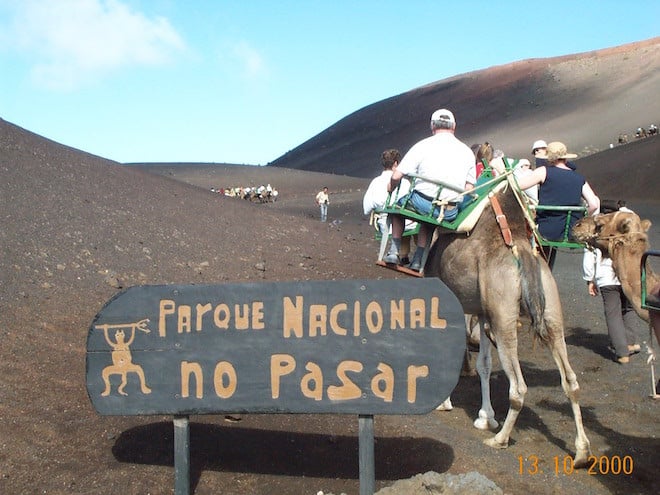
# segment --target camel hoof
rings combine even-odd
[[[573,463],[573,467],[576,469],[584,468],[588,466],[590,464],[588,461],[588,455],[584,454],[586,455],[576,455],[576,456]]]
[[[478,417],[473,423],[474,427],[480,430],[485,431],[495,431],[499,426],[498,422],[492,418],[486,418]]]
[[[444,402],[437,407],[436,410],[441,411],[450,411],[454,408],[449,397]]]
[[[142,390],[142,393],[147,394],[149,394],[153,391],[150,388],[146,387]]]
[[[497,441],[495,436],[491,438],[487,439],[486,439],[482,442],[486,445],[496,449],[506,449],[508,446],[508,441],[503,443]]]

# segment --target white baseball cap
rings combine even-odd
[[[537,140],[533,143],[532,147],[532,151],[539,148],[547,148],[547,143],[543,140]]]
[[[432,113],[431,120],[432,122],[437,121],[443,121],[450,122],[454,125],[456,122],[453,114],[450,110],[444,109],[439,109]]]

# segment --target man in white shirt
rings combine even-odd
[[[327,214],[329,201],[328,187],[324,186],[322,190],[318,192],[315,198],[316,204],[320,207],[321,219],[322,222],[326,222],[327,218]]]
[[[394,190],[403,176],[412,173],[435,181],[439,181],[453,186],[459,191],[473,188],[476,179],[475,158],[471,149],[454,136],[456,122],[453,113],[446,109],[438,109],[431,115],[431,136],[416,143],[406,154],[397,168],[393,173],[388,190]],[[432,203],[439,185],[417,178],[414,189],[410,193],[409,203],[421,214],[428,214],[434,206]],[[392,215],[392,242],[389,253],[383,258],[386,263],[398,263],[399,252],[404,225],[404,218],[399,215]],[[420,271],[426,243],[435,228],[430,224],[422,224],[419,233],[418,246],[410,266],[412,270]],[[459,193],[455,190],[443,188],[438,199],[450,199]],[[458,213],[458,207],[450,207],[446,209],[444,219],[453,220]]]

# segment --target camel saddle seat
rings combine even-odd
[[[493,178],[485,178],[471,190],[459,191],[453,187],[445,184],[439,184],[438,191],[432,204],[437,207],[432,209],[430,213],[424,214],[417,211],[410,205],[408,196],[403,196],[407,199],[401,204],[396,202],[376,213],[388,215],[388,224],[390,223],[389,214],[402,215],[406,220],[430,224],[436,227],[442,233],[449,234],[453,233],[468,234],[473,229],[484,210],[490,204],[489,197],[508,186],[507,174]],[[376,264],[383,267],[406,273],[406,274],[419,277],[423,276],[423,270],[416,272],[400,265],[386,264],[383,260],[389,237],[381,234],[378,260]],[[439,199],[440,192],[444,186],[456,191],[457,194],[449,200]],[[444,220],[445,211],[450,208],[458,208],[459,201],[461,204],[460,209],[456,217],[451,220]],[[421,265],[424,266],[427,258],[432,236],[428,236]],[[414,186],[414,180],[419,176],[412,176],[411,191]],[[390,196],[396,198],[397,196],[394,191]],[[390,203],[389,197],[386,205]]]
[[[505,188],[507,184],[506,175],[502,175],[487,179],[470,190],[459,190],[453,186],[412,174],[408,176],[411,181],[411,190],[413,190],[415,181],[421,179],[438,185],[438,190],[432,203],[435,207],[428,214],[421,213],[414,209],[406,195],[402,205],[395,201],[391,202],[389,197],[386,207],[378,211],[379,214],[391,214],[400,215],[408,219],[433,225],[448,233],[469,233],[474,227],[489,202],[489,195],[494,194]],[[440,199],[440,193],[445,188],[451,189],[457,194],[449,199]],[[445,219],[445,212],[455,208],[460,208],[456,217],[450,220]],[[390,193],[390,197],[396,197],[395,192]]]

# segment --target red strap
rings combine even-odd
[[[491,205],[496,215],[496,220],[500,228],[505,244],[510,247],[513,246],[512,234],[507,221],[506,217],[503,213],[499,202],[494,194],[490,199]]]

